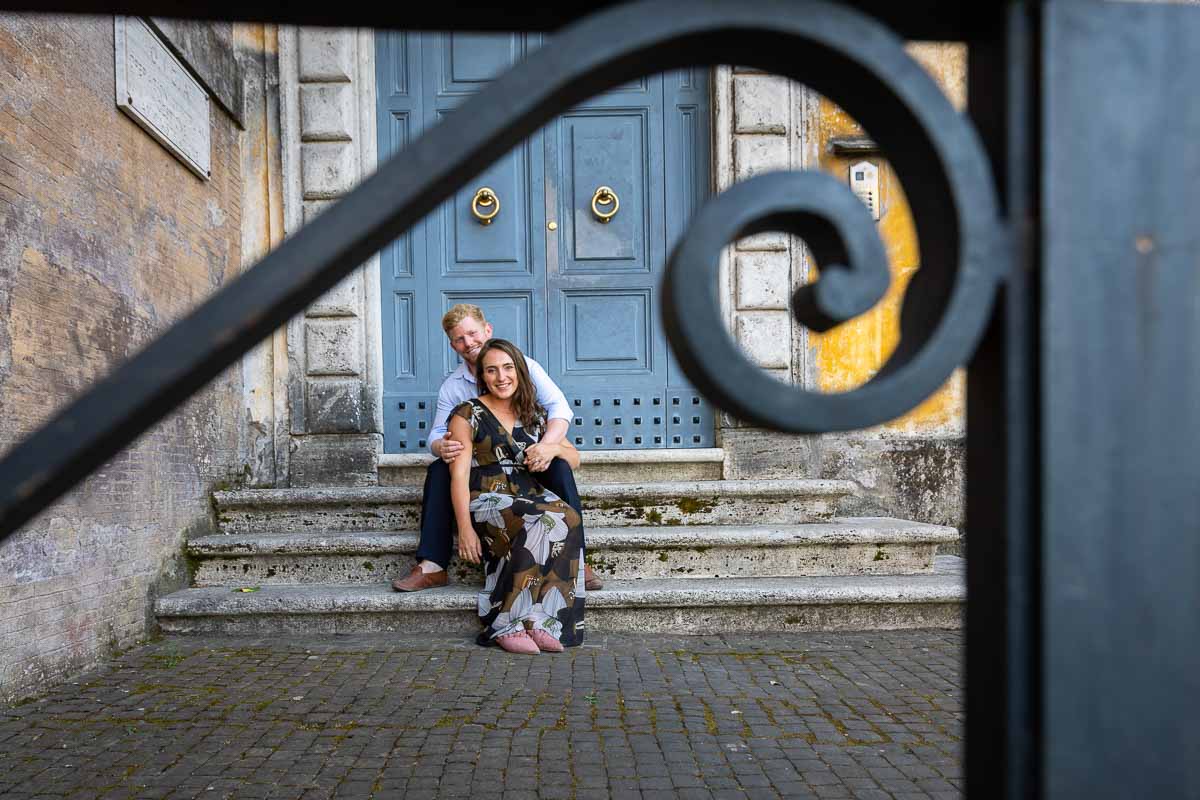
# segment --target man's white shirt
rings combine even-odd
[[[460,362],[459,367],[447,377],[439,389],[436,411],[428,443],[431,453],[434,442],[441,440],[447,434],[449,414],[460,404],[478,396],[476,380],[466,362]],[[572,417],[566,397],[545,371],[543,367],[530,357],[526,356],[526,364],[537,394],[538,402],[546,409],[548,419],[564,419],[569,423]]]

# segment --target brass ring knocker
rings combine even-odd
[[[481,187],[475,194],[471,203],[471,211],[480,224],[488,226],[499,212],[500,208],[500,202],[498,196],[488,187]]]
[[[591,205],[592,210],[597,219],[602,223],[607,224],[616,214],[619,209],[619,199],[614,191],[609,186],[600,186],[596,191],[592,198]],[[599,205],[610,205],[613,207],[608,211],[600,211]]]

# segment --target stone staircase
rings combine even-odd
[[[603,631],[630,629],[683,633],[960,627],[965,590],[961,558],[935,555],[939,545],[958,541],[955,529],[897,519],[836,517],[838,504],[857,489],[852,482],[823,480],[722,481],[720,450],[622,453],[587,453],[578,475],[584,505],[589,561],[607,587],[588,595],[588,629]],[[164,632],[233,634],[396,632],[475,632],[475,595],[483,575],[475,565],[451,563],[449,587],[409,594],[391,591],[390,579],[408,572],[416,547],[424,457],[401,456],[385,460],[380,470],[380,486],[359,488],[247,490],[215,493],[221,533],[188,541],[193,587],[158,599],[155,610]]]

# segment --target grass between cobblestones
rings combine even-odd
[[[169,638],[139,648],[35,701],[0,709],[0,797],[268,798],[768,798],[958,798],[961,794],[961,633],[942,631],[891,632],[706,636],[590,636],[587,644],[560,655],[516,656],[454,638],[362,636],[263,639]]]

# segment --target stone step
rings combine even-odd
[[[854,482],[831,480],[786,480],[740,481],[715,480],[580,484],[585,522],[591,527],[650,525],[790,524],[827,519],[835,514],[838,501],[857,490]],[[394,531],[418,528],[421,490],[419,486],[238,490],[213,493],[221,532],[231,534],[318,531]]]
[[[577,481],[588,483],[623,483],[656,482],[666,480],[720,480],[723,476],[724,449],[718,448],[697,448],[692,449],[634,450],[596,450],[582,451],[580,468],[575,471]],[[378,475],[380,486],[422,486],[425,477],[426,468],[433,459],[429,454],[382,454],[379,459]]]
[[[660,578],[768,577],[871,574],[915,574],[931,571],[937,545],[957,541],[958,533],[952,528],[888,518],[840,518],[826,522],[792,525],[636,527],[604,527],[587,529],[588,561],[602,578],[628,580]],[[260,586],[264,585],[378,583],[409,572],[419,537],[415,531],[394,532],[324,532],[206,536],[188,541],[187,551],[193,565],[193,586]],[[449,568],[452,577],[462,582],[476,579],[479,568],[453,560]]]
[[[683,579],[675,578],[609,582],[604,591],[588,593],[586,620],[588,630],[707,634],[736,630],[746,632],[960,628],[966,593],[962,558],[938,556],[933,574],[900,576]],[[355,585],[266,586],[247,594],[228,587],[191,588],[159,598],[154,607],[163,631],[178,634],[267,635],[390,632],[457,632],[469,637],[477,631],[476,586],[460,584],[408,594],[395,592],[386,584]]]

